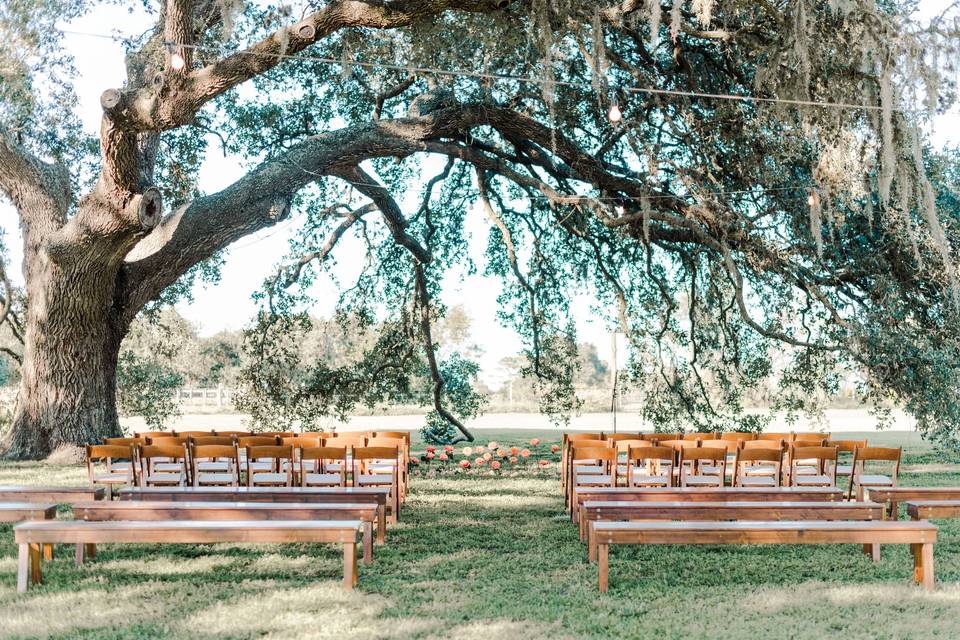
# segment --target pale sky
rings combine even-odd
[[[251,296],[286,254],[292,223],[288,221],[258,234],[244,238],[229,249],[220,284],[213,286],[203,286],[194,291],[194,303],[178,305],[179,312],[196,324],[201,334],[208,335],[224,329],[241,329],[253,315],[256,308]],[[496,301],[501,286],[497,280],[476,275],[460,278],[461,274],[450,274],[442,297],[447,305],[463,304],[472,320],[473,339],[483,350],[481,361],[484,381],[499,387],[498,362],[504,357],[517,353],[522,345],[512,330],[501,327],[495,317]],[[101,111],[98,98],[105,89],[121,86],[125,76],[122,45],[115,41],[78,35],[64,35],[64,46],[74,55],[79,73],[76,89],[79,99],[76,108],[86,130],[94,134],[98,130]],[[107,6],[84,18],[62,26],[67,30],[103,34],[132,35],[142,33],[151,22],[142,13],[115,6]],[[245,167],[239,158],[223,156],[216,141],[211,141],[208,156],[201,170],[200,187],[206,193],[216,192],[244,174]],[[574,304],[580,339],[596,344],[602,357],[609,360],[611,349],[610,332],[600,321],[591,321],[591,296],[581,291]],[[22,259],[21,238],[15,213],[7,203],[0,201],[0,222],[11,259],[11,276],[18,284],[23,283],[19,267]],[[482,273],[487,224],[481,212],[471,211],[466,225],[472,237],[469,253]],[[936,145],[960,145],[960,118],[955,111],[950,114],[938,117],[933,126],[932,137]],[[338,249],[337,275],[346,283],[359,268],[361,256],[346,243]],[[330,280],[321,280],[315,289],[320,301],[314,310],[315,315],[330,316],[335,298],[335,288]],[[933,16],[949,4],[948,0],[920,0],[920,15]]]

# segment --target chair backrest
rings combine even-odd
[[[232,446],[236,443],[236,439],[231,436],[216,435],[218,436],[190,436],[188,442],[191,447],[213,445]]]
[[[129,479],[132,484],[136,484],[136,445],[126,444],[110,444],[106,445],[86,445],[86,462],[89,480],[92,485],[95,478],[94,463],[103,462],[110,472],[114,472],[110,467],[114,459],[130,460],[129,473]]]
[[[397,460],[400,455],[400,448],[395,446],[366,446],[353,448],[352,456],[355,461],[372,460]]]
[[[831,461],[836,462],[838,454],[838,447],[830,446],[823,446],[815,445],[811,446],[801,445],[795,445],[791,447],[791,459],[795,462],[802,460],[810,460]]]
[[[839,453],[854,453],[856,449],[866,447],[869,442],[865,439],[861,440],[830,440],[830,446],[837,446]]]
[[[786,440],[765,439],[759,440],[747,441],[740,443],[741,448],[746,450],[755,449],[771,449],[782,452],[786,449],[787,445]]]
[[[217,436],[231,436],[237,438],[255,435],[248,431],[222,430],[216,430],[212,433]]]
[[[829,436],[821,433],[794,433],[791,442],[794,444],[806,446],[826,446],[829,441]]]
[[[404,439],[400,438],[381,436],[367,438],[366,447],[397,447],[402,450],[406,450],[406,442]]]
[[[675,451],[672,447],[651,445],[646,446],[630,447],[628,451],[628,460],[632,462],[644,462],[653,460],[662,462],[666,461],[673,464]]]
[[[291,446],[298,449],[306,447],[320,447],[323,439],[319,436],[305,435],[299,435],[295,436],[281,438],[281,444],[287,446]]]
[[[221,444],[194,444],[191,448],[191,460],[195,463],[199,460],[226,459],[231,461],[235,464],[238,464],[238,459],[237,448],[232,444],[227,445]]]
[[[653,446],[654,443],[648,440],[634,438],[632,439],[625,439],[616,441],[616,448],[619,453],[628,453],[629,449],[634,448],[648,447]]]
[[[157,437],[170,437],[176,435],[176,431],[146,431],[142,432],[134,432],[134,437],[142,438]]]
[[[269,459],[278,460],[293,460],[293,447],[282,445],[248,445],[246,448],[246,455],[248,464],[255,460]]]
[[[160,436],[147,436],[146,441],[148,445],[175,446],[182,446],[186,444],[189,437],[176,435],[165,434]]]
[[[582,444],[574,446],[571,450],[571,461],[588,460],[592,460],[606,463],[611,462],[616,463],[618,456],[618,452],[616,448],[611,446],[601,446],[597,443],[595,444]]]
[[[782,462],[782,449],[773,447],[756,447],[752,448],[740,447],[737,458],[737,462],[773,462],[779,464]]]
[[[768,432],[770,433],[760,433],[756,435],[756,440],[771,440],[778,441],[776,440],[788,441],[788,442],[792,440],[792,434],[788,433]]]
[[[718,432],[691,432],[683,434],[682,439],[687,441],[694,440],[706,441],[718,439]]]
[[[212,430],[197,430],[193,431],[177,431],[176,434],[179,437],[207,437],[214,436],[217,434]]]
[[[301,436],[318,437],[322,439],[333,437],[337,434],[331,431],[332,432],[319,431],[321,432],[313,431],[308,432],[303,432],[299,434]]]
[[[146,439],[139,437],[116,437],[114,438],[105,438],[102,444],[109,445],[133,446],[146,444]]]
[[[898,447],[867,447],[857,448],[854,454],[854,465],[862,469],[864,462],[875,461],[888,461],[894,463],[894,475],[898,474],[902,453],[902,449]]]
[[[186,449],[182,443],[178,443],[166,442],[167,438],[163,440],[160,444],[153,444],[143,445],[138,448],[138,454],[141,460],[148,461],[154,458],[167,458],[175,460],[185,460],[187,456]]]
[[[641,434],[643,438],[653,442],[660,442],[678,440],[682,440],[684,434],[680,433],[661,433],[653,432],[655,433]]]
[[[719,440],[739,442],[755,440],[757,434],[750,432],[724,432],[719,435]]]
[[[280,441],[276,436],[266,436],[258,435],[256,436],[246,436],[238,438],[237,441],[238,447],[242,450],[252,446],[266,446],[277,445]]]
[[[613,433],[609,434],[606,434],[603,439],[609,442],[618,442],[626,440],[635,440],[640,438],[640,434],[636,433]]]
[[[328,447],[350,447],[357,448],[366,446],[367,437],[363,434],[358,435],[339,435],[329,438],[323,440],[322,445]]]
[[[281,438],[294,436],[299,435],[291,431],[264,431],[255,435],[266,436],[271,436]]]
[[[726,463],[727,450],[725,446],[701,446],[699,447],[684,447],[681,451],[681,461],[709,461]]]
[[[411,440],[411,433],[408,431],[383,431],[381,432],[373,432],[371,437],[380,438],[399,438],[404,440],[409,447]]]

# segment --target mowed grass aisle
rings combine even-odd
[[[378,548],[374,567],[361,567],[359,589],[349,595],[339,588],[339,550],[307,545],[105,546],[95,562],[80,570],[73,566],[71,549],[59,548],[56,561],[45,564],[45,584],[20,597],[15,592],[15,552],[10,525],[0,525],[0,634],[4,637],[136,638],[157,637],[242,638],[266,637],[411,638],[804,638],[957,638],[960,632],[960,522],[942,522],[936,552],[938,590],[929,595],[910,585],[912,564],[906,547],[884,547],[882,563],[875,565],[854,546],[804,547],[624,547],[611,552],[611,592],[598,595],[596,567],[587,563],[574,526],[563,513],[556,471],[505,477],[475,474],[416,479],[400,524],[390,529],[387,546]],[[959,464],[923,447],[906,454],[903,484],[960,485]],[[38,464],[0,464],[0,483],[83,483],[83,470]]]

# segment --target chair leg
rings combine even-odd
[[[43,544],[43,560],[54,560],[54,544]]]
[[[76,543],[75,548],[75,562],[76,566],[80,567],[84,564],[85,556],[85,547],[84,543]]]
[[[597,545],[597,551],[599,567],[598,566],[599,580],[599,593],[606,593],[608,589],[609,553],[608,544],[605,543]]]
[[[591,529],[588,525],[587,530],[587,541],[588,557],[588,561],[592,563],[597,562],[598,558],[598,554],[597,547],[594,543],[593,538],[594,537],[591,533]]]
[[[914,578],[917,584],[921,585],[926,590],[933,590],[935,585],[934,563],[933,556],[933,543],[911,544],[914,558]]]

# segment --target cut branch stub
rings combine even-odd
[[[102,93],[100,101],[102,108],[106,111],[110,111],[116,108],[120,103],[122,99],[122,96],[121,92],[115,89],[108,89]]]
[[[316,33],[315,27],[309,22],[305,21],[295,26],[294,31],[302,38],[306,40],[313,40]]]
[[[131,206],[135,206],[137,211],[137,216],[142,228],[148,231],[156,227],[160,220],[162,215],[162,196],[158,188],[154,187],[148,187],[143,193],[134,197]]]

